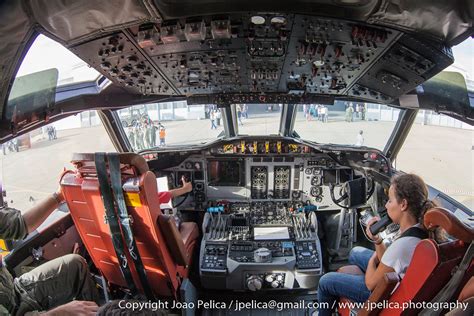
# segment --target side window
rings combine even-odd
[[[59,184],[59,175],[65,169],[72,169],[71,159],[73,153],[78,152],[116,151],[96,112],[97,111],[88,111],[58,121],[18,137],[2,145],[2,153],[0,153],[2,170],[2,186],[6,193],[6,201],[10,207],[25,211],[56,190]]]
[[[425,179],[426,183],[443,192],[473,210],[474,210],[474,153],[473,149],[474,131],[472,126],[445,115],[440,115],[430,111],[421,110],[418,114],[415,122],[397,158],[396,168],[403,171],[416,173]]]

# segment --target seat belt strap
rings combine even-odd
[[[452,297],[459,286],[462,280],[467,269],[470,265],[473,258],[474,252],[474,242],[471,242],[461,262],[457,267],[456,271],[452,277],[449,281],[441,290],[430,302],[448,302]],[[442,309],[436,311],[431,309],[425,309],[418,315],[441,315]]]
[[[415,237],[421,239],[425,239],[429,237],[427,232],[421,228],[414,226],[416,227],[411,227],[401,234],[399,238],[408,237]]]
[[[107,157],[109,165],[110,177],[112,189],[114,193],[118,216],[127,248],[130,255],[133,261],[147,299],[152,300],[154,299],[154,295],[148,280],[144,266],[135,241],[131,224],[131,219],[128,213],[123,192],[120,167],[120,161],[117,153],[108,153]]]
[[[137,288],[134,282],[124,247],[124,244],[118,219],[115,212],[114,201],[111,189],[109,184],[105,159],[105,153],[95,153],[95,165],[102,199],[106,215],[105,219],[109,226],[112,240],[116,255],[118,259],[121,272],[133,296],[135,296],[138,292]]]

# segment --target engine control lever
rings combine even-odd
[[[387,215],[383,217],[378,221],[372,225],[370,227],[370,231],[374,236],[376,235],[383,230],[390,224],[392,223],[392,222],[391,218]]]

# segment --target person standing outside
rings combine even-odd
[[[359,146],[359,147],[364,145],[364,143],[363,130],[360,130],[357,136],[357,138],[355,146]]]
[[[220,110],[216,110],[216,116],[217,126],[220,126],[221,118],[221,112]]]
[[[248,108],[247,104],[243,104],[242,109],[242,115],[246,118],[244,119],[248,119]]]
[[[322,116],[322,121],[323,123],[327,123],[328,119],[328,110],[327,106],[323,105],[322,110],[321,108]]]
[[[242,111],[240,105],[237,105],[236,108],[237,115],[238,119],[239,125],[243,125],[242,118]]]
[[[361,113],[362,120],[365,121],[366,113],[367,108],[365,102],[361,107],[360,109]]]
[[[166,130],[164,126],[162,124],[159,131],[160,146],[165,146],[166,144],[165,140],[166,136]]]
[[[345,121],[347,122],[351,122],[352,120],[352,103],[350,103],[346,109]]]
[[[136,148],[136,141],[135,132],[134,128],[132,124],[130,124],[127,128],[128,134],[128,138],[130,143],[132,147],[133,148],[131,149]]]
[[[216,119],[216,114],[214,110],[211,110],[210,114],[211,126],[211,130],[213,129],[217,129],[217,127],[215,123]]]

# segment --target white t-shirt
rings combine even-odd
[[[394,241],[386,250],[383,255],[380,262],[389,267],[393,268],[400,278],[403,278],[410,263],[417,245],[420,241],[422,240],[416,237],[403,237]]]
[[[357,140],[355,145],[358,146],[362,146],[364,143],[364,138],[362,134],[358,134],[357,136]]]

